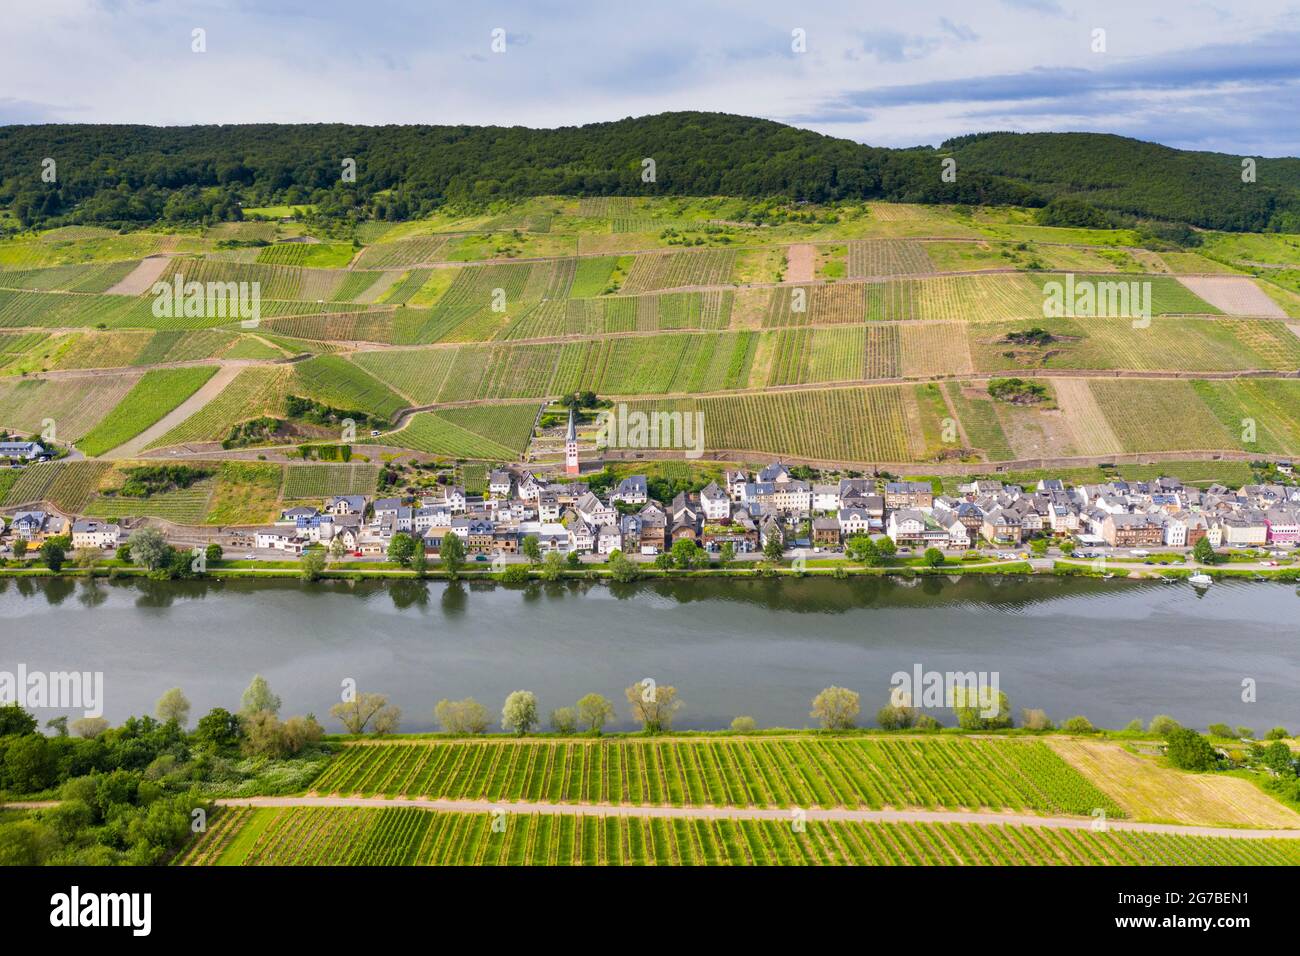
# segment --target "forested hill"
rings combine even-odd
[[[1274,229],[1300,212],[1300,160],[1260,160],[1258,184],[1240,184],[1240,158],[1172,150],[1128,139],[1077,134],[992,134],[955,140],[940,150],[876,148],[768,121],[725,114],[681,112],[552,130],[456,126],[245,125],[177,127],[62,125],[0,127],[0,206],[10,208],[21,225],[211,220],[238,217],[240,206],[313,203],[324,216],[393,219],[413,218],[444,203],[474,203],[536,195],[729,195],[824,202],[845,199],[1036,205],[1069,196],[1116,213],[1231,229]],[[941,158],[952,155],[959,161],[956,183],[940,180]],[[356,183],[341,182],[343,159],[356,160]],[[55,159],[57,180],[49,184],[40,177],[44,159]],[[655,182],[642,182],[642,160],[655,159]]]
[[[958,158],[959,168],[1013,179],[1037,192],[1085,200],[1094,206],[1123,213],[1228,230],[1258,231],[1270,228],[1290,232],[1300,231],[1300,159],[1255,159],[1255,182],[1243,182],[1243,156],[1181,150],[1119,136],[1090,133],[989,133],[951,139],[941,147]]]

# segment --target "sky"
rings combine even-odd
[[[1264,156],[1300,155],[1300,0],[1101,0],[906,0],[802,0],[608,0],[583,4],[561,0],[202,0],[0,0],[0,124],[62,122],[177,124],[267,122],[487,124],[556,127],[676,110],[708,110],[759,116],[878,146],[936,145],[951,136],[987,130],[1111,132],[1184,148]]]

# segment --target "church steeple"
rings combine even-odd
[[[570,406],[565,445],[565,474],[570,475],[580,475],[580,469],[578,457],[578,445],[576,429],[576,418],[574,409]]]

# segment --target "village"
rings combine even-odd
[[[287,507],[271,525],[209,529],[207,541],[251,561],[295,558],[322,547],[333,561],[390,557],[394,539],[407,538],[428,557],[439,558],[449,534],[461,539],[459,551],[472,561],[517,562],[557,552],[572,561],[607,560],[616,552],[632,560],[653,561],[687,540],[698,553],[729,560],[843,555],[854,540],[889,541],[888,553],[902,555],[991,548],[1001,560],[1044,556],[1050,547],[1069,557],[1093,558],[1125,548],[1144,558],[1152,549],[1190,553],[1203,539],[1211,549],[1275,549],[1256,557],[1285,559],[1300,539],[1300,486],[1289,484],[1193,487],[1173,478],[1074,485],[1048,477],[1026,486],[981,477],[958,485],[956,494],[941,494],[931,481],[846,476],[823,482],[812,468],[775,461],[755,471],[728,468],[723,479],[663,501],[653,499],[646,475],[628,475],[598,493],[584,477],[571,416],[562,473],[547,474],[518,463],[491,470],[484,494],[467,494],[462,484],[441,485],[417,496],[330,495],[319,504]],[[126,541],[130,530],[114,522],[30,508],[10,514],[0,540],[0,555],[33,554],[47,539],[66,536],[70,551],[111,552]],[[5,447],[13,467],[42,457],[39,444]],[[1292,464],[1279,461],[1276,473],[1290,477]]]

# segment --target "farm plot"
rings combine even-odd
[[[957,320],[970,322],[1042,316],[1043,298],[1040,288],[1031,277],[1020,275],[991,275],[987,276],[943,276],[923,279],[895,280],[867,285],[866,315],[869,320]]]
[[[282,496],[288,500],[323,498],[333,495],[358,494],[370,495],[374,493],[378,480],[379,466],[365,463],[315,463],[311,464],[289,464],[285,468]]]
[[[864,365],[882,366],[890,361],[890,344],[877,336],[869,337],[866,327],[859,325],[834,328],[820,328],[809,330],[793,330],[811,336],[809,361],[803,381],[811,383],[860,381],[866,376]],[[896,361],[897,336],[895,331],[892,358]]]
[[[1261,316],[1273,318],[1286,318],[1286,311],[1261,289],[1254,279],[1242,276],[1204,277],[1184,276],[1177,280],[1196,296],[1226,314],[1245,316]]]
[[[971,352],[969,330],[964,322],[925,322],[921,323],[904,323],[897,326],[899,336],[900,374],[906,377],[921,378],[970,374],[974,367]]]
[[[206,478],[195,482],[186,488],[166,491],[140,498],[101,494],[95,498],[86,506],[85,513],[91,517],[116,520],[124,518],[148,516],[186,525],[200,525],[207,512],[215,484],[214,478]]]
[[[27,466],[17,473],[16,478],[5,493],[0,505],[7,507],[47,500],[50,489],[63,470],[63,462],[39,462]]]
[[[355,264],[357,269],[392,269],[439,261],[439,254],[447,244],[448,238],[444,236],[421,236],[376,244],[363,249]]]
[[[987,461],[1004,461],[1014,459],[1015,455],[1004,432],[992,400],[983,389],[965,386],[958,382],[948,382],[946,386],[946,392],[969,443],[981,452]]]
[[[280,490],[283,480],[283,466],[270,463],[227,461],[221,463],[203,521],[210,525],[247,525],[272,522],[277,516]]]
[[[202,408],[151,444],[149,448],[164,447],[189,443],[219,441],[227,437],[235,424],[266,415],[283,415],[283,400],[292,372],[288,366],[262,366],[243,369],[230,384]]]
[[[894,240],[863,240],[848,243],[847,275],[851,278],[860,278],[930,273],[936,271],[923,243]]]
[[[1231,381],[1196,381],[1192,383],[1196,393],[1228,433],[1241,439],[1238,444],[1241,449],[1287,455],[1300,454],[1300,383],[1294,380],[1252,379]]]
[[[665,403],[635,403],[645,411],[667,410],[670,405],[684,411],[702,411],[705,416],[705,445],[708,450],[784,454],[808,459],[853,462],[900,462],[910,460],[908,413],[900,386],[882,386],[719,396]]]
[[[369,745],[344,748],[312,786],[317,793],[406,795],[443,798],[687,806],[996,808],[1086,815],[1099,806],[1112,815],[1123,815],[1119,807],[1041,742],[980,739],[855,738],[843,739],[794,738],[738,741],[732,740],[478,741]]]
[[[227,808],[177,859],[179,865],[316,866],[487,866],[968,865],[1296,865],[1300,860],[1300,841],[1196,837],[1121,831],[1092,831],[960,823],[875,823],[812,820],[799,832],[786,821],[765,819],[620,816],[604,813],[569,815],[514,812],[496,820],[489,814],[442,812],[412,808],[340,808],[300,807],[273,809]]]
[[[1054,283],[1059,287],[1056,292],[1062,296],[1073,286],[1074,303],[1058,302],[1066,316],[1137,317],[1143,313],[1148,294],[1151,315],[1221,314],[1220,310],[1194,293],[1182,280],[1166,276],[1107,276],[1040,273],[1033,276],[1019,277],[1034,284],[1038,290],[1040,306],[1048,300],[1047,284]],[[1040,307],[1038,314],[1045,314]]]
[[[255,261],[262,264],[285,265],[331,269],[340,269],[347,266],[353,255],[353,248],[350,244],[317,242],[286,241],[277,243],[262,248]]]
[[[702,249],[698,250],[637,255],[623,285],[623,291],[632,294],[687,287],[724,285],[730,282],[736,254],[733,249]]]
[[[415,269],[402,275],[401,279],[392,285],[382,297],[382,303],[389,305],[399,305],[404,304],[408,301],[421,289],[431,276],[431,270],[425,269]]]
[[[812,331],[805,328],[790,328],[768,333],[770,339],[769,350],[770,357],[766,386],[800,384],[808,381],[808,370],[812,352]]]
[[[429,348],[427,349],[389,350],[356,353],[351,357],[354,363],[417,405],[431,404],[436,402],[444,381],[460,350],[452,348]]]
[[[735,388],[744,382],[748,375],[746,359],[751,357],[753,332],[711,334],[705,333],[683,336],[686,342],[676,370],[666,390],[675,393],[698,393]],[[560,381],[556,381],[554,391],[561,392]]]
[[[160,420],[192,395],[217,372],[217,366],[198,366],[170,369],[157,369],[146,372],[108,415],[77,441],[78,449],[88,456],[97,456],[118,447],[141,433]]]
[[[127,331],[108,332],[85,332],[65,341],[50,367],[60,369],[77,369],[116,368],[145,363],[139,361],[154,333]]]
[[[839,284],[782,287],[772,291],[767,303],[762,325],[769,328],[792,326],[859,323],[864,320],[867,297],[867,286],[859,283]]]
[[[488,361],[474,397],[481,399],[543,397],[548,393],[563,347],[557,344],[499,346],[491,348]]]
[[[117,375],[103,375],[57,379],[0,379],[0,425],[30,434],[42,431],[47,421],[53,421],[58,441],[77,441],[126,396],[141,378],[142,372],[125,372]]]
[[[234,333],[214,330],[200,330],[190,331],[171,330],[152,333],[144,346],[134,358],[133,365],[152,365],[201,360],[225,354],[241,337]],[[115,332],[114,336],[128,336],[135,333]]]
[[[1067,424],[1073,436],[1076,448],[1084,455],[1109,455],[1125,451],[1123,444],[1112,428],[1087,379],[1058,378],[1053,380],[1058,405],[1065,414]]]
[[[1183,381],[1123,381],[1089,380],[1089,388],[1125,452],[1229,449],[1239,447],[1235,435],[1222,425],[1200,399],[1191,382]]]
[[[215,282],[258,283],[262,300],[271,299],[331,299],[334,290],[343,282],[344,274],[341,270],[309,270],[294,266],[231,262],[213,259],[171,259],[160,280],[172,283],[179,274],[185,283],[196,282],[202,283]],[[309,272],[321,272],[322,278],[309,277]]]
[[[494,461],[507,461],[517,459],[526,448],[532,434],[539,406],[531,403],[487,406],[471,406],[416,413],[403,429],[384,435],[383,443],[436,455]]]
[[[403,273],[397,270],[385,271],[370,271],[354,270],[348,272],[343,281],[334,292],[332,302],[344,302],[373,303],[397,281],[402,277]]]
[[[1097,741],[1053,739],[1049,745],[1087,778],[1112,795],[1126,813],[1138,820],[1191,824],[1281,828],[1300,828],[1300,814],[1269,796],[1249,780],[1217,774],[1193,774],[1158,765],[1154,758],[1137,756],[1116,744]]]
[[[390,419],[408,403],[380,381],[360,367],[340,357],[326,355],[313,358],[293,365],[293,376],[289,386],[294,393],[344,411],[360,411],[380,419]]]

